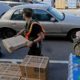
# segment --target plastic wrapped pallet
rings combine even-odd
[[[22,36],[20,35],[18,36],[9,38],[2,40],[4,46],[7,50],[9,53],[10,53],[22,47],[27,46],[28,40]]]
[[[48,68],[49,58],[48,57],[38,56],[31,56],[27,55],[23,61],[22,64],[20,64],[21,73],[23,77],[31,78],[36,79],[47,80]]]
[[[80,80],[80,66],[78,67],[74,67],[72,70],[73,80]]]
[[[71,65],[69,70],[70,70],[69,76],[69,80],[80,80],[80,65],[78,64],[74,64],[72,67]]]
[[[80,80],[80,56],[75,56],[77,55],[70,54],[69,60],[68,71],[68,80]]]
[[[67,0],[68,9],[69,8],[73,9],[77,8],[77,1],[79,0]]]
[[[20,68],[18,64],[6,63],[0,63],[0,76],[1,74],[4,75],[17,76],[21,76]]]
[[[14,76],[2,75],[0,75],[0,80],[20,80],[20,77]]]

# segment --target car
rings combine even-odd
[[[0,3],[0,17],[7,11],[11,8],[11,7],[6,4],[2,3]]]
[[[78,16],[80,16],[80,9],[77,9],[74,14]]]
[[[77,16],[80,16],[80,9],[66,9],[62,10],[59,10],[59,11],[67,13],[73,14]]]
[[[6,4],[11,7],[18,5],[27,4],[25,2],[21,2],[9,1],[0,1],[0,3]]]
[[[4,37],[9,37],[13,36],[19,31],[23,28],[24,28],[24,27],[26,24],[25,20],[23,18],[22,14],[22,10],[25,8],[32,8],[34,12],[33,17],[33,19],[35,19],[39,21],[42,25],[43,26],[44,26],[46,32],[46,36],[67,36],[67,39],[68,37],[71,41],[75,36],[75,33],[80,30],[80,17],[78,17],[74,15],[68,13],[67,15],[67,13],[63,13],[54,8],[49,5],[45,4],[37,4],[39,3],[35,4],[36,3],[32,4],[28,3],[28,4],[16,6],[7,11],[1,18],[0,21],[0,34]]]

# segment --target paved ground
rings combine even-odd
[[[54,64],[50,64],[49,69],[49,80],[67,80],[68,74],[67,76],[68,70],[68,65],[66,64],[60,64],[56,63]]]
[[[49,79],[47,80],[67,80],[68,74],[68,62],[69,54],[73,52],[73,47],[72,43],[68,41],[64,38],[49,38],[45,40],[44,39],[42,51],[43,55],[48,56],[50,59],[48,77]],[[2,43],[0,39],[0,44],[2,49],[3,55],[2,59],[23,59],[27,53],[28,49],[25,48],[18,50],[11,54],[7,52]]]

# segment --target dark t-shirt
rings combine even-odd
[[[33,24],[31,32],[29,36],[29,40],[33,40],[37,38],[39,33],[42,32],[42,27],[40,25],[35,23],[36,24]],[[29,29],[31,26],[30,27],[31,23],[28,28],[27,24],[26,27],[28,33]]]

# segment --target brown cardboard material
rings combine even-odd
[[[11,63],[0,63],[0,75],[4,73],[3,72],[7,69],[10,64]]]
[[[0,75],[0,80],[20,80],[20,77],[14,76],[2,75]]]
[[[10,54],[11,53],[16,50],[25,46],[27,46],[28,40],[22,36],[20,35],[18,36],[5,39],[2,40],[4,46],[7,50]]]
[[[36,79],[47,80],[48,69],[48,65],[49,59],[48,57],[38,56],[31,56],[27,55],[20,66],[22,76],[25,77]]]
[[[4,74],[8,75],[17,76],[21,76],[20,69],[19,65],[17,64],[11,64],[8,68],[4,73]]]
[[[0,63],[0,76],[1,74],[4,75],[17,76],[21,76],[20,68],[18,64],[6,63]]]
[[[55,0],[55,7],[61,9],[65,9],[66,4],[65,1],[66,0]]]
[[[39,79],[27,78],[21,77],[20,80],[41,80]]]

